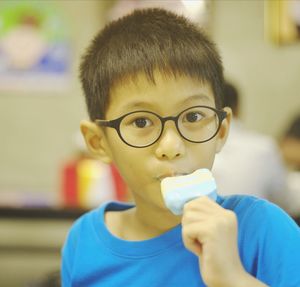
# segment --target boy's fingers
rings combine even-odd
[[[221,208],[219,204],[218,204],[214,201],[206,196],[205,196],[194,199],[188,202],[184,205],[183,212],[184,212],[187,210],[201,211],[200,210],[209,212],[215,209]]]
[[[198,238],[198,235],[199,231],[197,227],[198,226],[193,226],[193,224],[191,224],[182,228],[182,236],[183,242],[186,248],[198,256],[200,256],[202,252],[202,245]]]

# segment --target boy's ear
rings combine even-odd
[[[231,108],[225,106],[224,111],[228,112],[226,117],[222,122],[220,129],[217,136],[217,146],[216,151],[217,153],[221,151],[227,139],[229,133],[231,118],[232,120],[232,112]]]
[[[103,129],[91,121],[84,120],[80,122],[80,129],[83,136],[85,140],[88,150],[95,156],[105,163],[111,163],[112,161],[110,154],[110,152]]]

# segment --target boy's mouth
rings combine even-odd
[[[191,173],[187,172],[189,173],[183,172],[185,173],[171,172],[165,172],[167,173],[163,173],[162,175],[157,176],[157,180],[161,181],[165,178],[168,177],[183,176]]]

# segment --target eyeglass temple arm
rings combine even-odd
[[[108,127],[116,128],[117,124],[118,126],[119,121],[118,119],[116,120],[103,120],[97,119],[96,118],[95,123],[99,125],[99,126]]]
[[[220,110],[219,113],[220,117],[222,121],[227,117],[227,112],[223,110]]]

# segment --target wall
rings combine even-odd
[[[64,160],[73,154],[75,147],[73,138],[75,133],[79,130],[79,123],[81,119],[87,118],[81,88],[77,79],[79,59],[88,42],[98,29],[103,26],[103,1],[56,1],[56,5],[61,8],[71,28],[72,62],[71,86],[62,92],[44,92],[43,94],[35,92],[27,92],[25,88],[23,93],[0,93],[0,128],[1,132],[0,151],[0,192],[10,192],[16,189],[33,192],[47,192],[55,195],[59,188],[59,169]]]
[[[224,60],[225,70],[228,78],[235,82],[240,87],[242,99],[242,108],[243,118],[247,126],[254,129],[271,135],[278,136],[289,122],[290,117],[300,112],[300,40],[297,44],[282,46],[277,46],[271,43],[264,34],[264,0],[258,0],[246,1],[226,0],[226,1],[213,1],[212,35],[219,47]]]
[[[108,1],[56,1],[57,5],[61,5],[72,28],[72,46],[73,50],[72,79],[70,88],[64,92],[37,94],[24,91],[22,95],[14,93],[0,93],[0,128],[1,132],[0,151],[0,193],[16,189],[51,194],[57,194],[59,187],[59,167],[74,151],[73,135],[78,129],[80,120],[86,118],[86,114],[81,89],[77,79],[77,69],[80,55],[92,36],[104,24],[103,9]],[[299,110],[300,104],[299,92],[300,88],[300,44],[281,47],[276,46],[264,39],[264,4],[262,0],[246,1],[213,1],[212,10],[212,35],[219,46],[224,59],[225,69],[228,77],[240,85],[243,98],[243,112],[246,125],[254,129],[273,135],[279,135],[292,114]]]

